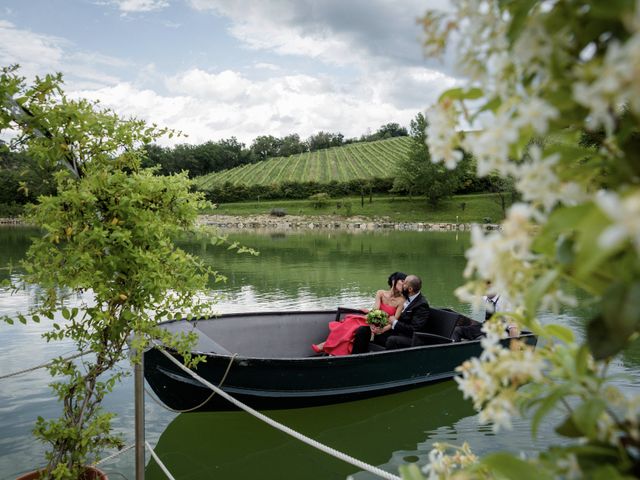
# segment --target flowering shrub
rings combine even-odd
[[[379,309],[375,309],[368,312],[366,318],[367,323],[378,327],[382,327],[386,326],[389,322],[389,317],[387,313]]]
[[[446,91],[428,112],[427,142],[432,159],[454,169],[465,151],[476,158],[478,176],[497,175],[514,179],[522,201],[511,208],[499,231],[472,230],[472,246],[467,252],[466,283],[455,292],[461,299],[478,302],[486,280],[510,300],[514,311],[495,316],[487,323],[482,355],[460,366],[457,381],[464,395],[472,400],[482,423],[492,423],[494,430],[510,428],[512,416],[522,414],[531,420],[533,435],[552,410],[565,416],[555,432],[571,440],[525,460],[502,452],[477,460],[467,447],[435,446],[424,472],[431,478],[454,477],[559,478],[640,476],[640,396],[627,395],[612,385],[606,369],[612,358],[623,350],[640,329],[640,4],[637,0],[606,2],[595,0],[452,0],[451,12],[428,11],[423,20],[427,54],[438,56],[446,51],[455,53],[465,85]],[[537,311],[576,304],[576,291],[589,302],[595,314],[588,320],[585,343],[578,342],[569,328],[538,322]],[[534,351],[513,340],[507,349],[499,342],[505,321],[518,323],[539,335],[541,347]],[[403,470],[406,478],[417,478],[414,466]],[[456,126],[465,121],[466,134]]]

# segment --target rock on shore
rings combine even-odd
[[[220,215],[199,215],[197,224],[208,225],[220,228],[243,229],[293,230],[302,229],[323,229],[361,231],[389,230],[408,231],[466,231],[471,229],[471,224],[465,223],[437,223],[415,222],[395,222],[388,218],[380,218],[374,219],[359,217],[319,216],[299,216],[289,215],[282,217],[266,215],[240,216]],[[0,218],[0,225],[24,225],[23,221],[19,218]],[[484,230],[494,230],[500,227],[494,224],[481,224]]]

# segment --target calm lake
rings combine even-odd
[[[278,233],[230,232],[228,237],[260,251],[260,256],[241,255],[203,243],[183,242],[182,247],[203,258],[228,278],[226,284],[211,285],[210,298],[216,301],[219,313],[332,308],[337,306],[370,307],[376,289],[386,288],[386,277],[395,270],[421,275],[424,283],[423,291],[433,306],[447,306],[479,318],[480,314],[459,303],[452,292],[461,283],[469,237],[466,233],[407,232],[355,233],[318,231]],[[433,442],[470,443],[475,452],[481,454],[500,449],[533,452],[559,440],[553,432],[554,418],[542,426],[536,440],[532,438],[525,421],[516,420],[512,431],[494,434],[488,426],[480,426],[469,402],[464,400],[452,380],[404,393],[326,407],[266,412],[269,416],[309,436],[357,458],[395,473],[399,464],[410,462],[425,463]],[[294,479],[301,478],[324,479],[367,479],[375,477],[315,450],[241,412],[175,414],[166,410],[146,396],[146,438],[177,479]],[[57,416],[58,407],[47,385],[50,379],[43,369],[0,381],[0,479],[10,479],[39,465],[44,448],[30,435],[36,416]],[[0,323],[0,376],[46,362],[55,356],[71,354],[74,346],[63,343],[47,344],[40,336],[50,326],[46,323],[11,326]],[[8,265],[18,265],[37,229],[0,227],[0,280],[9,277]],[[128,445],[133,442],[133,382],[130,376],[107,399],[105,407],[118,414],[115,424]],[[640,393],[640,344],[636,344],[614,362],[613,370],[624,375],[617,382],[623,389]],[[26,310],[34,300],[38,286],[15,294],[0,289],[0,315]],[[134,478],[133,450],[101,465],[111,478]],[[545,321],[555,320],[582,334],[587,311],[580,308],[558,314],[543,313]],[[147,479],[166,478],[153,461],[147,467]],[[124,361],[120,368],[129,369]]]

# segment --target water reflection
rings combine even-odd
[[[249,284],[257,299],[267,296],[283,302],[289,301],[295,309],[298,300],[305,297],[334,303],[358,297],[371,304],[376,289],[385,288],[388,275],[395,271],[419,274],[423,279],[425,293],[432,304],[469,311],[469,306],[461,304],[453,294],[453,289],[460,284],[465,263],[464,252],[469,243],[469,233],[462,232],[456,241],[456,234],[443,232],[363,232],[356,235],[345,232],[292,232],[285,234],[260,234],[251,232],[233,233],[229,239],[260,251],[260,256],[238,255],[200,241],[183,241],[180,246],[204,260],[229,279],[225,285],[212,284],[211,288],[226,294],[231,298],[247,299],[241,290]]]
[[[270,479],[295,478],[342,479],[351,474],[357,474],[355,478],[368,478],[367,474],[341,461],[330,457],[278,431],[243,412],[217,412],[211,413],[182,414],[176,417],[163,432],[156,447],[156,452],[176,478],[255,478]],[[396,474],[399,463],[389,456],[392,451],[414,451],[428,432],[446,425],[451,425],[474,414],[471,405],[460,397],[453,382],[445,382],[400,394],[318,408],[265,412],[272,418],[318,441],[373,465],[380,465]],[[154,461],[147,466],[146,476],[150,479],[165,477]]]

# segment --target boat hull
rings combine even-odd
[[[337,357],[283,358],[255,358],[218,354],[205,354],[206,362],[199,364],[196,373],[242,402],[256,409],[284,409],[333,404],[397,392],[452,378],[455,374],[455,368],[471,357],[479,356],[482,349],[479,341],[470,341]],[[145,377],[156,395],[169,407],[176,410],[218,411],[236,409],[231,403],[218,395],[212,395],[212,391],[187,374],[156,349],[152,349],[145,353]],[[530,345],[535,345],[537,338],[531,334],[520,338]]]

